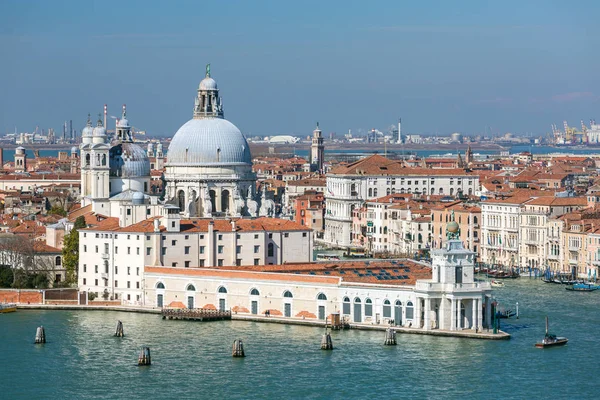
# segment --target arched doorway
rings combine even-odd
[[[354,299],[354,322],[358,323],[362,322],[362,304],[360,298],[359,299],[358,297]]]
[[[229,210],[229,200],[230,194],[228,190],[223,190],[221,193],[221,207],[220,211],[225,213],[226,212]]]
[[[195,293],[195,289],[194,285],[190,284],[186,287],[187,307],[189,309],[194,309],[195,303],[194,305],[195,296],[194,291]]]
[[[402,325],[402,304],[400,300],[396,300],[394,310],[394,317],[395,325],[399,326]]]
[[[215,203],[216,195],[214,190],[210,190],[209,193],[209,195],[212,207],[212,212],[217,212],[217,204]]]

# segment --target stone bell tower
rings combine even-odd
[[[324,153],[324,143],[323,139],[322,132],[319,128],[319,123],[317,122],[316,128],[313,132],[313,136],[312,140],[310,162],[311,167],[311,171],[323,173]]]

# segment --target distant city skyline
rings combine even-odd
[[[82,131],[89,112],[94,120],[106,102],[109,115],[120,116],[121,104],[126,103],[131,124],[151,135],[171,136],[192,116],[193,100],[207,62],[220,88],[226,117],[237,125],[246,136],[284,134],[309,136],[318,120],[326,138],[331,131],[339,135],[374,128],[384,131],[402,117],[404,133],[451,135],[452,131],[469,135],[512,132],[539,136],[551,132],[550,124],[562,125],[563,119],[576,128],[594,118],[600,120],[600,78],[595,70],[599,62],[600,35],[595,32],[592,17],[600,12],[600,5],[589,0],[575,3],[541,1],[489,3],[472,0],[456,4],[438,1],[409,4],[385,1],[368,4],[359,1],[283,3],[279,2],[179,2],[172,4],[140,1],[4,1],[0,3],[0,49],[4,57],[0,67],[0,133],[33,131],[36,126],[61,132],[64,121],[73,120],[73,130]]]

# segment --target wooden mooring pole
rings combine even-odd
[[[46,339],[44,327],[43,326],[39,326],[36,331],[35,342],[37,344],[42,344],[46,343]]]
[[[397,345],[396,335],[396,331],[390,328],[388,328],[387,330],[386,328],[385,340],[384,344],[387,345]]]
[[[116,331],[114,336],[119,337],[123,337],[124,335],[123,325],[121,321],[119,320],[117,324]]]
[[[245,351],[244,353],[243,343],[241,339],[236,339],[233,344],[232,352],[232,356],[235,357],[245,357]]]
[[[327,333],[326,331],[326,333],[322,335],[321,345],[321,349],[324,350],[333,350],[333,346],[331,337],[330,333]]]
[[[141,366],[147,366],[151,365],[151,361],[150,348],[148,347],[142,347],[138,360],[138,365]]]

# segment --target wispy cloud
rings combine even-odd
[[[567,93],[559,94],[551,96],[551,100],[555,102],[562,103],[575,101],[582,100],[596,100],[600,99],[600,97],[591,92],[571,92]]]
[[[399,32],[412,33],[437,33],[441,34],[458,33],[501,33],[510,31],[525,30],[540,30],[548,27],[544,25],[445,25],[396,25],[394,26],[379,26],[367,27],[366,30],[379,31]]]

